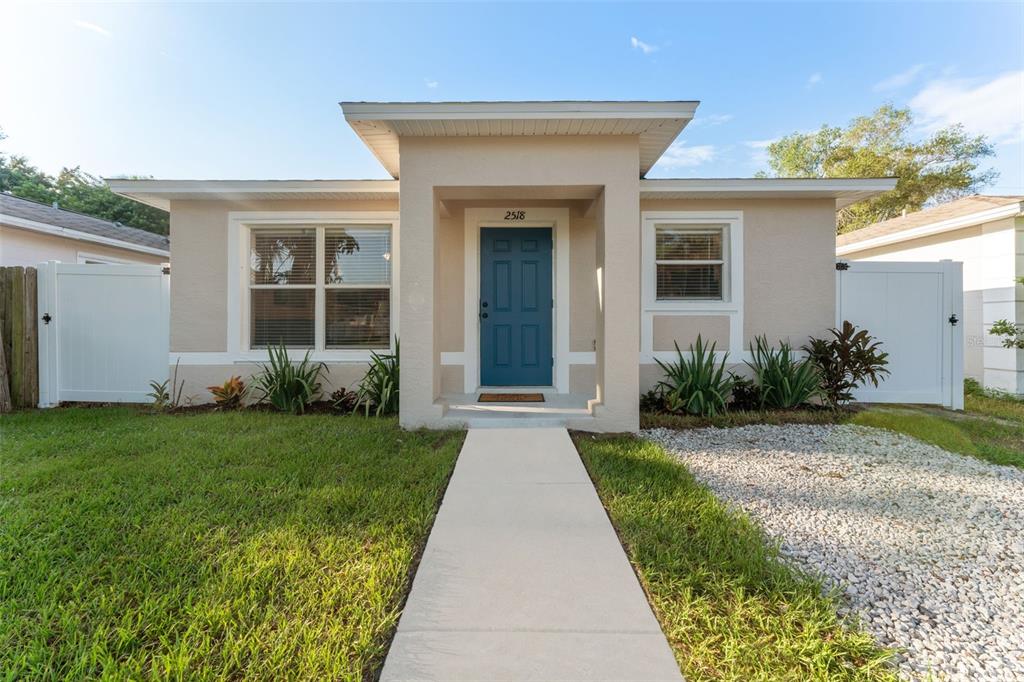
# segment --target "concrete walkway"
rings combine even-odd
[[[574,447],[565,429],[470,429],[434,526],[380,679],[384,680],[682,680],[678,666]]]

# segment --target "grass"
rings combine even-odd
[[[395,421],[322,415],[298,417],[256,412],[161,416],[125,407],[21,412],[3,417],[0,511],[0,679],[371,679],[381,664],[410,581],[410,572],[423,546],[463,437],[457,432],[401,432]]]
[[[869,635],[841,623],[836,614],[836,598],[822,595],[820,583],[779,561],[779,552],[746,516],[728,509],[657,445],[628,437],[599,437],[578,435],[575,442],[645,589],[687,679],[788,680],[896,680],[893,669],[885,663],[889,655]]]
[[[711,418],[684,414],[641,412],[640,423],[642,429],[661,428],[680,430],[708,427],[726,428],[757,424],[828,424],[846,421],[849,416],[847,412],[837,412],[823,408],[815,409],[749,411],[729,411],[720,413]]]

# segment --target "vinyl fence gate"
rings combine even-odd
[[[855,399],[862,402],[938,404],[955,409],[963,409],[963,316],[962,263],[952,261],[914,262],[851,261],[837,263],[837,327],[845,319],[866,330],[882,342],[882,350],[888,353],[890,375],[876,388],[869,385],[855,392]]]
[[[169,340],[169,277],[159,266],[131,265],[69,264],[53,261],[38,265],[39,407],[52,407],[64,401],[151,403],[149,381],[166,381],[168,374]]]

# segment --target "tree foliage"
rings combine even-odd
[[[81,170],[78,166],[71,168],[63,168],[56,177],[48,174],[31,165],[25,157],[0,153],[0,192],[47,204],[57,203],[60,208],[164,235],[169,232],[169,217],[167,212],[145,205],[115,194],[98,178]],[[0,141],[5,137],[0,130]]]
[[[979,170],[979,160],[994,154],[993,146],[982,136],[970,136],[960,124],[941,129],[922,140],[911,139],[915,124],[910,110],[884,105],[868,116],[857,117],[845,128],[824,125],[813,133],[791,133],[768,146],[770,174],[777,177],[806,177],[821,178],[896,177],[897,185],[894,190],[876,198],[842,209],[838,216],[838,231],[842,233],[901,215],[903,211],[916,211],[930,203],[939,203],[975,193],[996,179],[995,170]]]

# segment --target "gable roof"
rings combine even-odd
[[[170,243],[168,237],[143,230],[108,221],[14,196],[0,193],[0,223],[24,229],[39,231],[84,241],[89,241],[145,253],[170,256]]]
[[[972,195],[960,199],[895,218],[879,222],[860,229],[837,236],[837,253],[840,255],[873,247],[896,243],[929,235],[954,230],[1021,214],[1024,210],[1024,196],[1018,195],[999,196],[987,195]]]
[[[652,167],[692,118],[699,101],[503,101],[477,102],[341,102],[340,106],[347,121],[393,178],[399,178],[399,137],[438,137],[610,135],[635,135],[639,137],[641,177]]]

